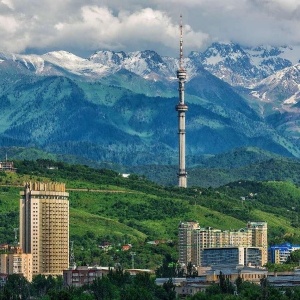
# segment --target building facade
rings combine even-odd
[[[18,274],[24,276],[30,283],[32,280],[32,255],[23,253],[22,249],[18,247],[15,247],[8,252],[0,255],[0,273],[9,275],[14,274]]]
[[[101,278],[109,273],[109,268],[98,267],[94,267],[82,266],[83,267],[78,267],[74,269],[69,269],[63,270],[63,276],[64,286],[68,286],[68,287],[72,286],[79,287],[83,286],[83,285],[92,283],[96,278]]]
[[[195,249],[191,249],[195,247],[194,236],[194,232],[199,228],[199,224],[196,222],[181,222],[178,229],[178,236],[179,258],[179,262],[183,263],[187,265],[188,262],[196,260],[195,259]]]
[[[282,264],[280,263],[285,263],[290,256],[292,252],[296,250],[300,250],[300,245],[293,245],[289,243],[285,243],[278,245],[274,245],[268,248],[268,259],[271,263]]]
[[[258,247],[223,247],[219,248],[205,248],[200,251],[201,260],[201,266],[206,267],[222,265],[233,265],[256,266],[262,266],[262,249]]]
[[[0,171],[11,172],[16,172],[16,168],[14,168],[14,165],[12,161],[3,161],[5,162],[0,162]]]
[[[244,265],[252,264],[261,266],[267,263],[267,222],[248,222],[247,227],[239,230],[229,231],[223,231],[209,227],[205,228],[201,228],[197,222],[180,222],[178,232],[179,256],[179,262],[186,265],[190,262],[197,267],[214,263],[212,259],[215,258],[215,265],[221,256],[226,262],[226,255],[236,262],[240,262]]]
[[[39,274],[48,275],[62,275],[64,269],[67,269],[69,265],[69,196],[65,189],[65,184],[59,183],[45,183],[39,182],[25,184],[24,191],[20,192],[20,245],[25,254],[32,253],[32,271],[33,275]]]

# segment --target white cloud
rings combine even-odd
[[[212,40],[233,41],[249,45],[268,44],[299,44],[300,40],[299,20],[300,16],[300,0],[190,0],[186,1],[178,0],[101,0],[101,6],[98,0],[0,0],[0,30],[1,46],[4,50],[17,52],[28,51],[47,51],[62,49],[83,55],[89,55],[92,51],[104,48],[128,51],[147,49],[152,49],[161,54],[175,55],[178,51],[178,31],[179,15],[183,13],[185,51],[201,49]]]
[[[49,48],[64,49],[77,49],[78,52],[90,52],[100,49],[105,48],[113,50],[122,50],[129,51],[151,49],[155,46],[154,50],[165,49],[170,49],[178,47],[179,33],[178,23],[173,23],[171,18],[164,12],[150,8],[144,8],[134,12],[123,10],[116,13],[106,7],[101,7],[94,5],[86,5],[81,7],[71,15],[66,15],[66,17],[59,20],[52,20],[49,18],[42,18],[41,14],[35,15],[31,17],[30,22],[22,27],[21,31],[27,31],[29,34],[29,39],[24,40],[23,49],[20,49],[20,42],[16,50],[24,50],[27,48],[38,48],[45,49]],[[207,35],[199,31],[195,32],[190,26],[185,26],[186,32],[185,42],[187,47],[193,49],[201,47],[203,43],[207,38]]]
[[[10,0],[1,0],[0,2],[7,6],[9,9],[13,10],[14,8],[13,2]]]

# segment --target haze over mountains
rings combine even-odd
[[[65,51],[52,52],[41,55],[18,55],[6,53],[0,53],[0,142],[2,146],[35,146],[51,152],[75,155],[99,161],[109,161],[129,165],[152,164],[177,164],[177,114],[174,108],[178,101],[177,92],[176,70],[178,66],[177,58],[163,57],[153,51],[148,50],[128,53],[107,51],[98,51],[88,58],[81,58]],[[245,48],[233,43],[228,44],[214,43],[204,53],[192,52],[184,61],[189,76],[186,86],[186,101],[190,107],[187,116],[187,156],[193,158],[206,154],[215,154],[239,147],[252,146],[260,148],[282,155],[300,157],[299,130],[299,62],[300,52],[288,47],[269,47]]]

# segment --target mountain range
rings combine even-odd
[[[0,53],[0,146],[17,146],[36,147],[53,153],[70,154],[98,161],[106,161],[129,165],[156,164],[177,164],[177,115],[175,109],[178,99],[176,72],[179,61],[175,58],[161,56],[152,50],[129,52],[97,51],[88,58],[82,58],[65,51],[50,52],[43,55],[25,55],[6,53]],[[253,146],[285,156],[300,157],[298,115],[299,117],[299,70],[297,49],[289,47],[262,47],[250,48],[231,43],[215,43],[203,52],[193,52],[185,59],[184,64],[188,74],[186,86],[186,101],[189,107],[186,117],[187,143],[187,156],[195,158],[204,154],[215,154],[241,147]]]

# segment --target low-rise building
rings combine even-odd
[[[11,172],[16,172],[16,168],[14,168],[14,165],[12,161],[3,161],[5,162],[0,162],[0,171]]]
[[[220,274],[221,274],[232,283],[234,284],[237,278],[241,277],[243,281],[248,281],[253,283],[260,284],[261,279],[268,277],[268,272],[266,269],[240,266],[231,267],[223,266],[213,267],[205,270],[201,275],[194,278],[172,278],[172,281],[175,286],[175,290],[178,296],[181,297],[191,296],[199,292],[204,292],[211,284],[216,283],[218,284],[220,280]],[[155,282],[158,285],[162,285],[167,282],[170,278],[157,278]]]
[[[74,269],[68,269],[63,271],[63,274],[64,286],[71,286],[80,287],[86,284],[90,284],[91,283],[97,278],[102,278],[102,277],[107,275],[111,271],[110,270],[114,271],[114,268],[109,267],[89,266],[79,266]],[[147,273],[154,274],[154,271],[147,269],[125,269],[124,272],[128,272],[130,275],[134,276],[140,273]]]
[[[269,262],[278,264],[285,263],[290,256],[292,252],[296,250],[300,250],[300,245],[293,245],[289,243],[285,243],[278,245],[274,245],[268,248],[268,260]]]
[[[32,280],[32,255],[23,253],[22,249],[18,247],[12,247],[9,251],[9,252],[1,254],[0,257],[0,273],[11,275],[12,274],[18,274],[24,276],[30,283]]]
[[[97,267],[79,266],[78,268],[72,269],[63,270],[63,277],[64,285],[67,286],[71,286],[80,287],[86,284],[90,284],[91,283],[97,278],[102,278],[103,276],[108,274],[110,269],[109,267]]]
[[[268,276],[268,272],[266,269],[262,268],[246,267],[242,266],[238,266],[230,268],[226,267],[218,266],[220,267],[215,267],[210,270],[209,269],[206,273],[206,280],[209,282],[219,283],[220,278],[220,274],[224,275],[227,280],[228,278],[231,283],[235,283],[235,282],[239,276],[243,281],[248,281],[253,283],[260,284],[261,279],[265,278]]]

